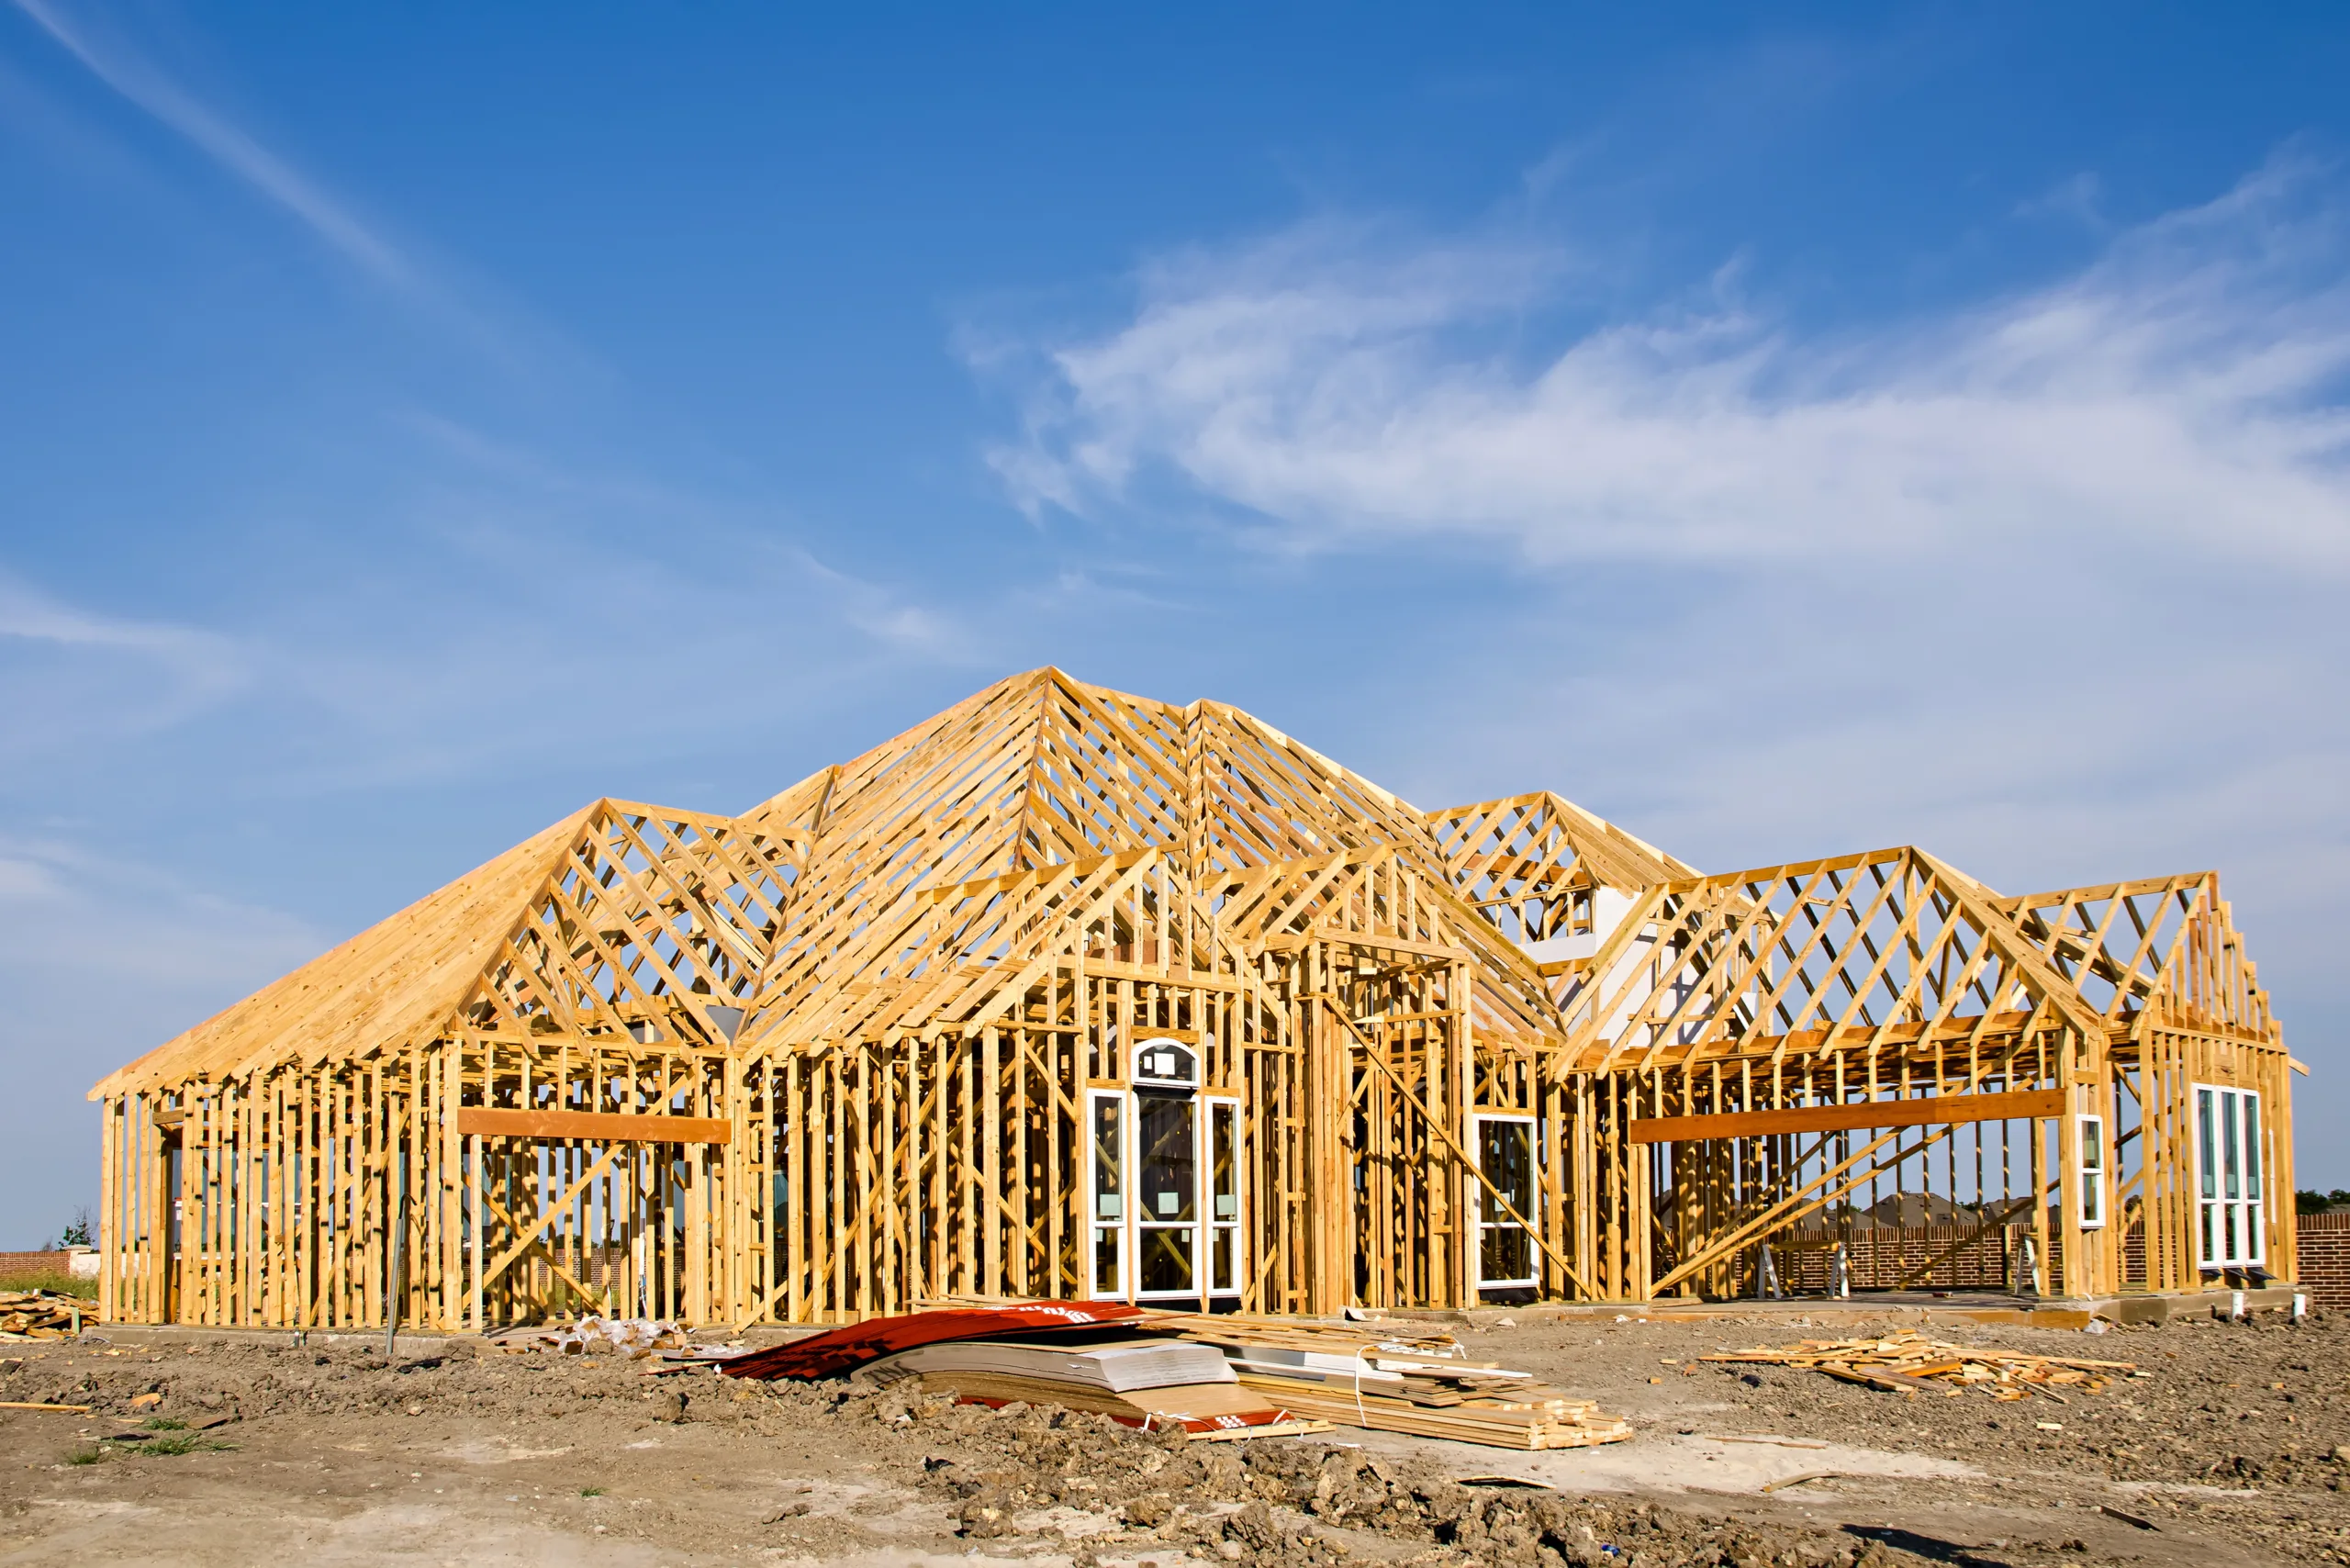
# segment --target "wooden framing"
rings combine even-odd
[[[1964,1265],[2042,1291],[2188,1290],[2246,1271],[2204,1266],[2197,1095],[2218,1085],[2259,1141],[2265,1271],[2291,1277],[2289,1058],[2211,873],[2006,899],[1913,847],[1710,877],[1549,793],[1424,813],[1235,708],[1150,702],[1041,671],[1012,678],[734,818],[601,800],[102,1081],[102,1308],[109,1319],[293,1327],[483,1328],[588,1307],[707,1322],[845,1321],[946,1293],[1075,1296],[1139,1289],[1144,1218],[1121,1206],[1138,1148],[1121,1116],[1196,1103],[1232,1107],[1229,1147],[1188,1154],[1222,1206],[1173,1241],[1198,1304],[1286,1314],[1490,1301],[1487,1246],[1513,1246],[1545,1299],[1623,1301],[1749,1291],[1764,1244],[1799,1267],[1840,1245],[1924,1280]],[[1144,1042],[1181,1043],[1197,1082],[1170,1096],[1136,1079]],[[1530,1169],[1487,1170],[1476,1128],[1496,1117]],[[1924,1226],[1954,1238],[1911,1265],[1887,1238]]]

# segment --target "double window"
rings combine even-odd
[[[2193,1087],[2193,1133],[2197,1167],[2199,1256],[2206,1270],[2255,1267],[2265,1262],[2265,1214],[2259,1095],[2254,1091],[2198,1084]]]

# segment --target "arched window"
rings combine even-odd
[[[1198,1056],[1192,1046],[1169,1038],[1145,1038],[1136,1046],[1133,1081],[1136,1084],[1195,1087],[1199,1084]]]

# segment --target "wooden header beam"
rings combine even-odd
[[[457,1111],[457,1132],[498,1137],[616,1142],[666,1142],[725,1144],[731,1142],[732,1124],[726,1119],[668,1114],[537,1111],[466,1107]]]
[[[1742,1113],[1635,1119],[1628,1124],[1626,1136],[1635,1145],[1837,1130],[1874,1129],[2055,1116],[2065,1113],[2065,1094],[2061,1089],[1884,1100]]]

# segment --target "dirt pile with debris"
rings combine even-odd
[[[2338,1495],[2350,1478],[2350,1466],[2334,1456],[2350,1443],[2350,1388],[2340,1370],[2350,1358],[2350,1316],[2327,1313],[2301,1323],[2192,1321],[2158,1329],[2118,1330],[2098,1341],[2056,1331],[2004,1330],[1998,1337],[2022,1349],[2059,1353],[2089,1345],[2134,1359],[2137,1373],[2116,1380],[2100,1394],[2039,1395],[2022,1404],[1996,1403],[1975,1395],[1908,1397],[1843,1384],[1807,1370],[1720,1363],[1704,1367],[1703,1377],[1735,1383],[1748,1405],[1812,1436],[1869,1439],[1898,1434],[1953,1455],[1990,1455],[2120,1481],[2226,1484],[2260,1481]]]
[[[1072,1512],[1105,1515],[1123,1527],[1114,1542],[1124,1555],[1164,1545],[1207,1559],[1290,1568],[1370,1558],[1432,1564],[1472,1562],[1513,1568],[1544,1565],[1773,1563],[1848,1566],[1886,1555],[1876,1544],[1815,1529],[1734,1527],[1646,1504],[1592,1502],[1530,1487],[1465,1484],[1431,1461],[1307,1440],[1203,1445],[1172,1433],[1145,1435],[1099,1417],[1015,1406],[999,1412],[895,1391],[844,1401],[839,1411],[853,1419],[867,1398],[875,1419],[955,1445],[923,1459],[923,1486],[948,1500],[962,1538],[981,1541],[1050,1532]],[[1076,1553],[1079,1566],[1101,1561],[1099,1548]]]
[[[2069,1386],[2031,1387],[2027,1400],[2005,1402],[1983,1388],[1896,1393],[1839,1380],[1808,1368],[1703,1361],[1698,1358],[1796,1338],[1813,1321],[1784,1312],[1700,1322],[1537,1323],[1471,1336],[1478,1353],[1502,1353],[1609,1402],[1651,1432],[1759,1428],[1833,1443],[1870,1446],[1979,1465],[2011,1495],[2067,1495],[2094,1508],[2098,1498],[2138,1516],[2209,1529],[2297,1560],[2350,1562],[2350,1313],[2313,1313],[2298,1323],[2278,1313],[2235,1321],[2201,1317],[2095,1334],[2002,1325],[1934,1330],[1943,1337],[2037,1355],[2131,1361],[2136,1369],[2093,1394]],[[1835,1320],[1837,1336],[1889,1336],[1918,1325],[1916,1319]]]
[[[12,1450],[39,1432],[64,1440],[50,1467],[92,1482],[104,1465],[147,1484],[170,1479],[163,1456],[190,1453],[217,1469],[237,1470],[242,1456],[327,1439],[339,1452],[369,1448],[341,1440],[354,1430],[381,1433],[393,1451],[463,1450],[464,1433],[503,1432],[511,1452],[546,1463],[551,1435],[624,1449],[641,1484],[664,1458],[639,1435],[668,1429],[752,1465],[788,1433],[830,1463],[807,1467],[900,1478],[904,1491],[929,1503],[936,1550],[1064,1554],[1075,1567],[1141,1559],[1315,1568],[1344,1562],[1490,1563],[1505,1568],[1758,1563],[1842,1568],[1884,1558],[1883,1549],[1832,1530],[1722,1523],[1643,1501],[1576,1499],[1534,1489],[1464,1485],[1432,1460],[1301,1439],[1214,1444],[1136,1430],[1102,1417],[1018,1405],[996,1410],[924,1393],[917,1383],[742,1383],[708,1376],[647,1377],[639,1364],[582,1357],[514,1357],[462,1350],[397,1360],[346,1350],[218,1346],[154,1351],[95,1349],[0,1361],[4,1395],[89,1406],[88,1427],[7,1425]],[[788,1555],[835,1556],[900,1541],[850,1513],[787,1501],[757,1518],[766,1546]],[[598,1530],[672,1549],[715,1549],[725,1533],[710,1513],[669,1508],[614,1518]]]
[[[140,1395],[162,1395],[179,1408],[233,1413],[242,1419],[314,1416],[423,1416],[434,1414],[560,1419],[614,1403],[632,1413],[654,1407],[673,1392],[622,1361],[583,1358],[529,1360],[486,1357],[470,1349],[392,1359],[364,1351],[227,1345],[163,1351],[84,1350],[78,1357],[0,1358],[0,1397],[88,1406],[95,1415],[129,1415]],[[713,1417],[722,1420],[732,1406],[719,1404]]]
[[[1884,1391],[1800,1369],[1699,1362],[1704,1354],[1799,1337],[1785,1316],[1768,1322],[1564,1322],[1464,1332],[1477,1350],[1600,1396],[1634,1421],[1632,1443],[1558,1454],[1500,1453],[1383,1433],[1201,1443],[1061,1410],[959,1405],[909,1382],[747,1383],[700,1370],[659,1377],[622,1357],[485,1354],[462,1343],[398,1354],[261,1342],[17,1344],[0,1351],[0,1401],[89,1406],[86,1414],[0,1411],[0,1558],[140,1557],[150,1533],[168,1522],[177,1562],[228,1564],[332,1551],[342,1560],[443,1561],[558,1561],[586,1563],[860,1561],[923,1568],[1018,1562],[1076,1568],[1335,1568],[1338,1564],[1786,1568],[1948,1562],[2032,1568],[2087,1561],[2217,1568],[2281,1560],[2350,1561],[2350,1322],[2168,1327],[2097,1337],[1986,1327],[1963,1338],[2043,1355],[2088,1353],[2140,1365],[2100,1395],[2011,1401]],[[567,1543],[556,1558],[530,1555],[551,1531]],[[1779,1433],[1771,1444],[1704,1435]]]

